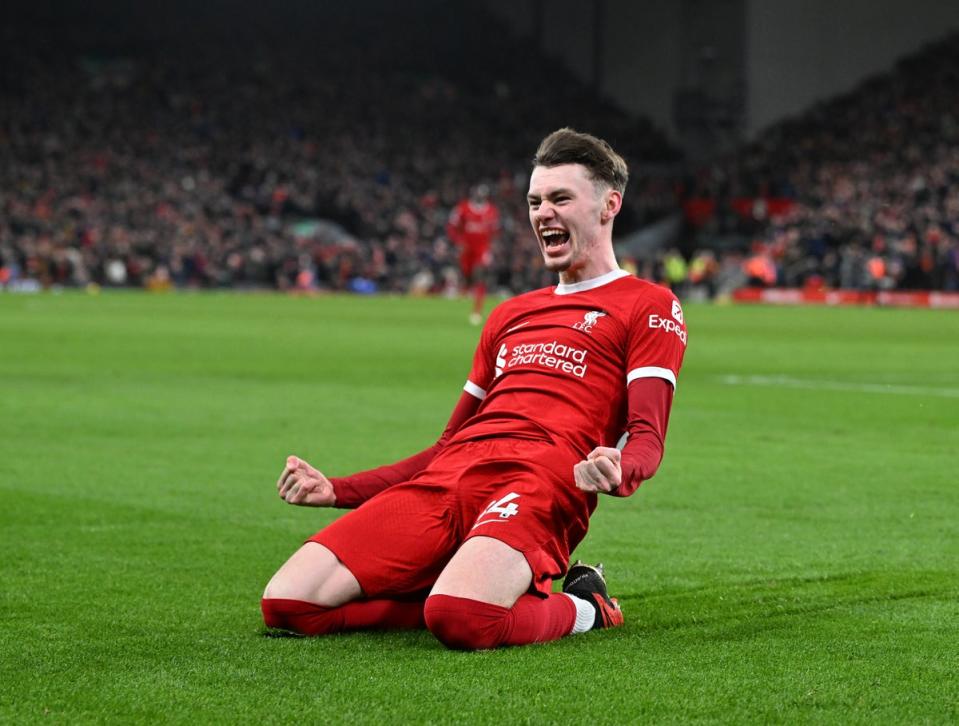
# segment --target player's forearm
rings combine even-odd
[[[330,477],[336,496],[335,506],[341,508],[355,508],[380,492],[396,484],[407,481],[425,468],[442,447],[440,442],[412,456],[395,463],[343,477]]]
[[[622,483],[611,493],[617,496],[624,497],[631,495],[645,481],[653,477],[657,470],[662,459],[664,451],[663,440],[654,432],[648,432],[637,436],[631,435],[622,452]]]
[[[628,440],[622,451],[622,482],[611,494],[623,497],[631,495],[645,481],[653,477],[663,458],[664,444],[673,395],[671,383],[660,378],[648,378],[634,381],[628,389]]]

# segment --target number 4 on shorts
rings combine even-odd
[[[481,523],[484,519],[497,513],[501,519],[506,519],[515,515],[518,513],[518,504],[512,501],[518,499],[520,495],[511,492],[497,501],[491,502],[485,510],[481,513],[477,519],[477,524]]]

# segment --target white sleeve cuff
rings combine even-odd
[[[485,399],[486,395],[486,391],[471,381],[467,380],[463,390],[481,401]]]
[[[676,386],[676,377],[672,370],[666,368],[649,366],[651,367],[642,367],[634,369],[628,372],[627,377],[627,386],[636,379],[643,378],[656,377],[664,379],[670,382],[675,390]]]

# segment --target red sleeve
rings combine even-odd
[[[439,451],[441,451],[452,436],[476,411],[480,403],[479,399],[464,391],[452,413],[445,429],[439,439],[430,447],[412,456],[392,464],[383,466],[344,477],[330,477],[336,496],[335,506],[341,508],[355,508],[381,491],[393,485],[407,481],[426,467]]]
[[[674,391],[670,382],[662,378],[639,378],[632,382],[628,389],[628,420],[627,425],[628,439],[622,451],[622,483],[611,494],[622,497],[630,496],[644,481],[650,479],[655,473],[663,457],[664,443]]]

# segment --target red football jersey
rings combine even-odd
[[[563,439],[584,457],[596,446],[614,446],[626,428],[627,386],[634,380],[645,377],[664,378],[675,387],[687,343],[687,331],[680,303],[668,289],[639,279],[620,269],[591,280],[541,289],[508,300],[495,308],[484,328],[465,390],[482,401],[477,411],[453,436],[452,442],[499,436]]]
[[[447,227],[447,235],[457,244],[480,253],[488,249],[499,228],[499,213],[496,207],[488,202],[477,205],[466,199],[457,204],[451,214]]]

